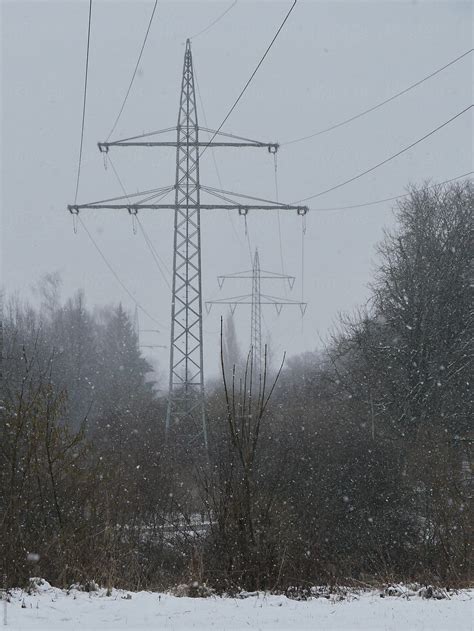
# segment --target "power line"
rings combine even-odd
[[[133,216],[138,223],[146,244],[151,254],[160,273],[169,289],[171,290],[171,286],[162,268],[166,266],[164,262],[159,260],[160,258],[150,239],[137,215]],[[122,181],[112,160],[110,158],[110,164],[125,197],[130,201],[128,193],[126,191]],[[160,196],[158,202],[165,198],[174,187],[170,187]],[[145,202],[159,195],[159,192],[158,195],[152,195],[144,200]]]
[[[336,207],[316,208],[310,209],[314,212],[341,211],[351,209],[356,209],[391,201],[395,201],[410,196],[411,192],[395,196],[378,200],[356,204]],[[474,170],[468,172],[441,182],[426,187],[426,190],[430,190],[434,188],[448,184],[452,182],[469,176],[474,174]]]
[[[281,224],[281,211],[278,209],[277,214],[278,235],[281,270],[282,274],[285,275],[285,269],[283,251],[282,235]],[[278,166],[277,153],[273,153],[274,161],[274,174],[275,196],[277,202],[279,202],[278,172]],[[285,284],[284,286],[285,296],[287,295],[287,289]]]
[[[92,243],[106,265],[116,280],[122,288],[131,299],[136,306],[138,308],[154,322],[161,327],[164,326],[155,318],[140,304],[120,278],[117,273],[108,260],[95,240],[80,216],[81,215],[77,215],[78,219]]]
[[[106,141],[108,141],[115,129],[121,116],[123,111],[132,87],[134,80],[138,70],[139,66],[146,44],[150,30],[158,3],[158,0],[155,1],[148,25],[141,48],[139,54],[131,79],[127,90],[120,109],[118,114],[112,127],[107,137]]]
[[[160,262],[159,258],[160,258],[154,246],[143,225],[137,216],[137,222],[142,232],[143,236],[153,258],[160,273],[168,288],[171,290],[171,285],[166,275],[162,268],[163,262]]]
[[[308,135],[281,143],[283,145],[288,145],[304,141],[323,134],[345,125],[377,109],[401,96],[435,76],[473,52],[472,48],[430,74],[399,92],[369,108],[353,116],[331,126]]]
[[[199,157],[201,157],[220,131],[233,112],[237,105],[249,86],[272,47],[281,31],[286,23],[298,0],[294,0],[293,3],[279,27],[277,31],[267,48],[257,65],[235,101],[221,123],[218,128],[213,134],[208,144],[203,149]]]
[[[169,282],[164,273],[159,262],[157,254],[145,230],[137,215],[135,217],[144,237],[146,243],[161,274],[168,287],[171,288]],[[112,272],[120,284],[136,303],[137,307],[141,308],[146,315],[159,324],[146,310],[137,303],[133,296],[118,277],[93,239],[89,232],[89,235],[91,239],[109,268]],[[113,162],[109,156],[109,161],[115,176],[124,194],[125,198],[130,202],[129,196]],[[160,200],[167,195],[173,187],[165,191]],[[87,233],[88,231],[83,222],[81,222]]]
[[[92,0],[89,0],[88,30],[86,54],[84,89],[83,102],[80,145],[78,167],[75,194],[75,204],[77,200],[79,186],[82,160],[86,105],[87,97],[88,75],[89,64],[90,44],[92,9]],[[160,326],[162,326],[136,299],[120,278],[108,260],[95,240],[80,216],[77,214],[77,218],[81,224],[92,243],[108,268],[122,288],[132,300],[136,306],[138,308],[153,321]]]
[[[231,5],[227,7],[223,13],[222,13],[213,21],[206,27],[188,39],[192,40],[203,34],[209,30],[222,19],[223,19],[226,14],[232,10],[237,3],[237,0],[234,0],[234,1]]]
[[[406,147],[366,170],[336,185],[312,195],[311,195],[292,203],[298,204],[321,196],[346,185],[356,180],[373,171],[404,153],[431,136],[449,124],[472,108],[474,106],[471,104],[451,118],[440,125]]]
[[[75,204],[77,200],[82,162],[83,144],[85,121],[86,103],[87,97],[88,75],[90,44],[91,25],[92,7],[92,0],[90,0],[89,3],[88,28],[85,69],[85,73],[83,97],[82,119],[81,130],[80,145],[78,165],[75,193]]]
[[[205,130],[210,138],[211,133],[208,129],[208,125],[204,105],[199,86],[198,77],[195,68],[194,70],[194,76],[197,89],[198,97],[200,102],[201,108],[203,114],[204,122],[206,126]],[[215,155],[215,151],[214,148],[211,148],[211,153],[215,170],[220,187],[223,188],[222,182]],[[231,215],[230,211],[227,211],[226,215],[231,225],[233,231],[241,246],[243,247],[243,243],[241,238],[238,233]]]

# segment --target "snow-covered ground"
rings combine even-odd
[[[73,631],[190,630],[194,629],[205,630],[215,629],[220,631],[248,629],[263,630],[362,631],[471,631],[472,625],[474,590],[468,590],[443,600],[391,597],[381,598],[379,593],[366,592],[339,602],[322,598],[299,602],[282,596],[253,596],[243,599],[213,597],[200,599],[145,592],[132,593],[114,590],[109,597],[104,590],[88,593],[73,590],[68,594],[45,583],[37,593],[29,595],[16,589],[5,607],[2,601],[1,623],[10,631]]]

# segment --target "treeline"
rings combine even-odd
[[[43,304],[38,310],[11,300],[6,310],[2,421],[0,431],[0,570],[9,585],[23,584],[33,573],[61,585],[94,580],[104,585],[132,588],[168,588],[180,582],[206,583],[219,590],[248,589],[286,589],[289,585],[416,580],[458,585],[469,582],[471,566],[472,481],[471,472],[472,414],[469,391],[472,350],[472,280],[471,273],[473,188],[469,182],[414,190],[396,209],[397,229],[387,234],[378,249],[378,263],[367,308],[340,321],[325,351],[289,359],[280,372],[268,365],[261,376],[250,375],[248,360],[237,358],[234,331],[222,339],[223,382],[208,392],[209,458],[184,423],[164,441],[165,400],[157,396],[150,382],[150,368],[140,353],[130,317],[121,307],[91,314],[81,294],[62,304],[56,280],[50,278],[42,288]]]

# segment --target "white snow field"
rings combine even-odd
[[[51,587],[46,581],[35,594],[30,595],[15,589],[9,603],[0,603],[2,607],[0,627],[10,631],[76,631],[195,630],[250,630],[380,631],[467,631],[472,629],[474,590],[468,590],[443,600],[391,597],[381,598],[378,592],[363,593],[347,600],[336,602],[322,598],[299,602],[282,596],[266,596],[262,594],[242,599],[213,597],[207,598],[190,598],[147,592],[134,593],[115,590],[108,597],[105,590],[89,593],[74,591],[70,593]]]

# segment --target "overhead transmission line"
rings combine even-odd
[[[234,0],[221,14],[203,29],[188,39],[192,40],[203,34],[209,30],[215,25],[222,19],[226,16],[225,15],[231,11],[237,3],[237,0]]]
[[[151,15],[149,21],[143,41],[136,64],[123,101],[117,116],[113,125],[106,139],[108,141],[115,129],[123,112],[125,106],[138,70],[139,66],[147,41],[154,17],[157,8],[158,0],[155,0]]]
[[[257,73],[271,49],[293,10],[298,0],[294,0],[291,6],[271,41],[249,78],[231,107],[217,129],[213,132],[208,142],[200,153],[199,158],[202,156],[212,143],[216,136],[220,133],[222,128],[233,112]],[[250,258],[252,258],[252,251],[246,217],[245,218],[245,233],[249,249]],[[226,10],[229,11],[233,5]]]
[[[162,268],[162,260],[160,263],[160,258],[151,240],[138,216],[137,215],[136,219],[141,231],[148,248],[153,258],[160,273],[168,288],[168,289],[172,290],[171,285],[166,275]]]
[[[143,225],[137,215],[132,215],[132,218],[137,221],[147,246],[161,275],[169,289],[172,289],[166,273],[163,271],[163,267],[167,268],[166,264],[162,261],[152,242]],[[152,190],[148,192],[154,193],[153,194],[141,201],[146,202],[156,197],[159,197],[158,202],[168,195],[171,190],[174,190],[174,186],[163,188],[157,192]],[[127,192],[115,166],[113,162],[109,156],[109,161],[111,165],[112,169],[126,199],[131,203],[129,194]]]
[[[384,165],[412,148],[445,127],[471,109],[474,105],[471,104],[443,123],[409,145],[403,148],[394,154],[382,161],[360,173],[350,178],[327,189],[301,199],[292,203],[298,204],[318,197],[340,188],[358,179]]]
[[[86,103],[87,97],[88,76],[90,43],[92,8],[92,0],[89,0],[88,29],[86,53],[85,72],[83,94],[83,99],[82,118],[81,129],[80,144],[78,165],[75,192],[75,203],[77,203],[82,161],[83,145],[85,122]]]
[[[203,130],[208,133],[209,139],[212,132],[209,130],[208,125],[204,104],[201,93],[198,78],[195,67],[194,69],[194,76],[195,82],[203,116],[204,122],[207,127]],[[223,188],[220,172],[218,167],[214,148],[211,148],[211,153],[215,170],[220,187]],[[243,246],[242,239],[238,233],[231,215],[230,211],[227,211],[226,215],[231,225],[233,231],[235,235],[241,246]]]
[[[201,157],[221,130],[224,125],[231,115],[252,81],[271,49],[281,31],[286,23],[298,0],[294,0],[290,8],[271,41],[257,65],[228,112],[219,126],[214,132],[207,145],[205,145],[202,151],[198,156]]]
[[[85,119],[87,95],[90,48],[90,43],[92,16],[92,0],[89,0],[88,28],[86,52],[85,73],[83,95],[83,103],[80,142],[79,156],[76,183],[75,192],[75,203],[77,203],[82,162],[83,144],[85,124]],[[80,216],[76,215],[78,219],[95,248],[110,271],[122,288],[132,300],[137,307],[154,322],[160,326],[164,326],[155,318],[140,304],[120,278],[115,270],[95,240]]]
[[[418,81],[412,84],[403,90],[367,109],[359,113],[341,121],[328,127],[304,136],[300,137],[281,143],[281,145],[289,145],[304,141],[323,134],[343,126],[374,111],[401,96],[405,94],[426,81],[435,76],[473,52],[473,47],[467,51]]]
[[[86,225],[83,221],[80,215],[78,215],[78,219],[92,243],[106,265],[116,280],[131,299],[138,309],[139,309],[154,322],[161,327],[164,326],[146,310],[137,300],[132,293],[120,278],[115,270],[104,254],[99,246],[88,229]]]
[[[316,212],[341,211],[351,209],[356,209],[387,202],[394,201],[410,196],[410,192],[395,196],[377,200],[350,205],[336,207],[314,208],[310,209],[311,211]],[[474,171],[470,171],[460,175],[432,185],[426,186],[426,190],[430,190],[467,177],[474,174]]]

